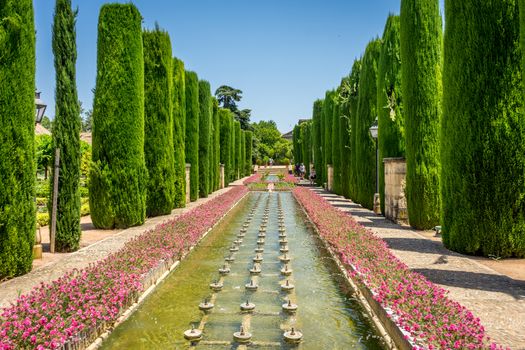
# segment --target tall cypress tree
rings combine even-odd
[[[196,201],[199,197],[199,112],[199,83],[197,73],[190,71],[186,71],[185,74],[186,111],[186,126],[185,149],[186,163],[191,164],[190,173],[190,201]]]
[[[213,161],[212,165],[213,173],[213,190],[215,191],[219,189],[220,185],[220,123],[219,108],[218,104],[217,99],[213,98]]]
[[[340,87],[339,87],[334,91],[333,100],[333,105],[332,128],[332,152],[333,174],[334,179],[333,187],[333,191],[338,194],[341,194],[341,149],[340,126],[340,105],[339,101]]]
[[[0,279],[23,274],[31,270],[32,264],[32,250],[35,234],[35,206],[34,202],[35,190],[34,140],[35,110],[34,96],[35,92],[35,39],[33,2],[29,0],[5,0],[0,2],[0,45],[1,49],[0,60],[0,196]]]
[[[379,144],[379,187],[381,211],[385,213],[385,183],[383,159],[391,157],[403,157],[405,153],[404,122],[401,83],[400,35],[400,21],[399,16],[390,15],[387,20],[383,35],[381,53],[379,64],[377,98],[379,136],[378,140]]]
[[[99,17],[98,40],[97,77],[93,111],[93,130],[92,165],[90,169],[90,210],[93,223],[97,228],[122,228],[143,224],[146,212],[146,197],[147,171],[145,167],[144,148],[144,70],[141,14],[133,4],[109,4],[102,6]]]
[[[314,165],[316,172],[316,182],[318,185],[322,185],[323,171],[323,159],[322,146],[323,136],[322,129],[322,122],[323,100],[315,100],[313,107],[312,117],[313,123],[313,153]]]
[[[362,62],[362,59],[356,59],[353,64],[351,73],[349,79],[349,95],[348,102],[349,100],[350,128],[350,158],[349,181],[349,195],[353,200],[357,201],[357,152],[356,154],[357,146],[357,125],[358,113],[359,91]]]
[[[231,117],[230,126],[231,130],[230,134],[231,138],[230,143],[230,160],[231,164],[230,171],[230,182],[232,182],[236,180],[237,179],[236,174],[236,169],[237,165],[236,160],[236,151],[235,153],[236,147],[236,132],[234,120],[233,115]]]
[[[157,28],[152,31],[145,31],[143,35],[144,57],[145,112],[145,154],[146,166],[149,173],[147,191],[147,216],[154,216],[170,214],[174,205],[175,191],[175,179],[173,135],[173,108],[172,91],[173,87],[172,64],[172,52],[170,39],[168,33]]]
[[[408,212],[410,225],[419,229],[430,228],[439,223],[440,209],[440,195],[439,124],[441,109],[441,97],[442,93],[441,78],[442,22],[440,15],[438,0],[401,0],[401,26],[400,31],[401,45],[402,77],[401,81],[404,104],[407,172],[406,178],[407,184],[406,191]]]
[[[302,163],[304,163],[306,172],[306,178],[309,177],[311,157],[311,139],[310,130],[311,122],[303,122],[301,125],[301,145]]]
[[[245,131],[241,129],[240,137],[241,141],[240,163],[240,176],[241,178],[245,176],[245,172],[246,166],[245,168],[246,152],[246,142]]]
[[[186,106],[185,81],[185,76],[184,63],[180,60],[174,57],[173,62],[173,78],[172,101],[173,111],[172,115],[173,123],[174,166],[175,176],[174,208],[184,208],[186,203],[185,174],[185,140]]]
[[[199,119],[199,193],[200,197],[207,197],[210,192],[210,182],[209,184],[210,176],[210,133],[211,127],[212,105],[210,83],[204,80],[199,80],[199,106],[200,110]]]
[[[464,0],[460,3],[447,1],[446,16],[443,107],[441,143],[443,218],[443,241],[446,246],[461,253],[491,255],[503,257],[525,257],[525,119],[523,113],[523,89],[521,73],[521,53],[519,49],[519,12],[516,0],[503,0],[496,2],[482,2],[470,0]]]
[[[226,109],[219,108],[218,112],[220,119],[220,162],[224,164],[224,168],[225,186],[227,186],[230,181],[231,167],[231,127],[231,123],[232,117],[230,111]]]
[[[241,174],[240,170],[242,166],[241,161],[241,133],[240,122],[236,120],[235,119],[234,124],[235,142],[234,147],[235,161],[235,179],[239,179]]]
[[[253,144],[253,133],[250,131],[246,131],[245,134],[245,139],[246,137],[245,143],[246,147],[245,168],[245,176],[247,176],[251,175],[252,169]]]
[[[294,160],[295,164],[300,164],[302,161],[302,157],[301,136],[301,130],[299,124],[295,125],[292,134],[292,140],[293,150]]]
[[[57,251],[74,251],[79,248],[81,235],[80,224],[80,193],[79,189],[80,175],[80,139],[81,119],[76,84],[76,71],[75,67],[77,54],[76,45],[76,33],[75,26],[77,12],[72,10],[71,0],[56,0],[53,27],[53,38],[52,45],[55,58],[54,62],[56,75],[55,108],[55,117],[53,127],[53,149],[60,149],[59,182],[57,197],[57,214],[55,244]],[[51,186],[49,205],[51,209],[53,201],[53,179],[55,175],[54,166],[50,182]],[[54,152],[51,165],[55,163]]]
[[[347,75],[342,81],[338,93],[339,109],[340,113],[338,129],[339,130],[340,146],[339,150],[340,154],[340,194],[350,199],[349,188],[351,155],[350,148],[350,114],[349,107],[350,85],[349,83],[350,79]]]
[[[377,114],[377,83],[378,65],[381,48],[381,43],[379,38],[370,42],[367,46],[362,62],[362,68],[360,78],[356,130],[356,146],[355,150],[356,154],[357,196],[357,200],[363,207],[373,209],[373,200],[376,189],[376,148],[375,141],[371,136],[369,130],[376,118]]]
[[[332,90],[326,92],[324,101],[323,106],[323,127],[324,131],[323,148],[323,164],[324,182],[328,182],[327,165],[333,165],[332,154],[332,140],[333,112],[334,98],[335,92]]]

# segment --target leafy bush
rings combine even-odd
[[[45,212],[44,213],[38,212],[36,215],[36,220],[39,227],[41,227],[48,226],[50,221],[50,217],[49,213]]]

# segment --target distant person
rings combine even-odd
[[[310,184],[313,185],[315,180],[316,180],[316,174],[315,167],[312,167],[312,169],[310,173],[309,180],[310,178]]]
[[[300,169],[300,175],[302,179],[304,179],[306,172],[305,166],[304,163],[301,163],[300,167],[299,171]]]
[[[270,157],[269,162],[270,167],[273,166],[273,162],[274,162],[273,158],[271,158]]]

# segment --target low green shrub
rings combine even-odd
[[[49,215],[46,211],[46,213],[37,213],[37,218],[36,220],[39,227],[41,227],[49,225],[50,217],[49,219]]]
[[[90,214],[90,210],[89,203],[85,203],[87,204],[82,204],[81,207],[81,216],[85,216]]]

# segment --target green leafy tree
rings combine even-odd
[[[186,126],[185,149],[186,163],[191,164],[190,175],[190,201],[196,201],[199,197],[199,112],[199,83],[197,74],[195,72],[187,71],[185,73],[186,112]]]
[[[199,193],[200,197],[207,197],[210,192],[210,143],[211,139],[210,135],[212,112],[212,102],[209,82],[200,79],[199,84],[199,106],[200,110],[199,119]]]
[[[442,194],[443,208],[443,241],[446,246],[461,253],[491,255],[502,257],[525,257],[525,127],[521,59],[519,43],[519,13],[516,1],[481,2],[470,0],[465,0],[460,3],[447,2],[446,15],[443,110],[441,129]]]
[[[381,43],[379,38],[370,42],[367,46],[362,62],[362,68],[360,76],[356,130],[356,149],[357,200],[362,206],[369,209],[373,209],[373,200],[376,189],[376,148],[374,139],[372,138],[369,130],[376,118],[377,114],[377,86],[378,66],[381,47]]]
[[[52,164],[53,155],[53,151],[54,153],[52,136],[43,134],[45,135],[36,135],[35,140],[35,155],[36,165],[37,171],[44,171],[44,179],[47,180],[48,178],[48,171]]]
[[[54,166],[52,169],[50,197],[48,201],[49,209],[52,209],[53,196],[57,195],[57,206],[55,246],[57,251],[68,252],[79,249],[81,236],[80,223],[80,163],[81,159],[80,144],[81,119],[76,84],[76,71],[75,67],[77,54],[76,45],[76,32],[75,28],[77,12],[72,10],[71,0],[56,0],[53,27],[53,39],[52,43],[54,55],[54,62],[56,75],[55,110],[55,118],[52,136],[53,140],[53,149],[60,149],[60,155],[58,185],[58,194],[53,192],[53,179],[55,175]],[[51,164],[55,163],[53,151]]]
[[[50,117],[44,116],[41,121],[40,124],[46,129],[50,131],[52,131],[52,121],[48,118]]]
[[[379,155],[379,187],[381,211],[385,213],[385,183],[383,159],[393,157],[404,157],[405,153],[404,121],[401,85],[400,31],[400,20],[399,16],[390,15],[387,20],[383,35],[380,60],[379,64],[377,98],[378,116],[378,129],[379,135],[378,139]]]
[[[2,0],[0,4],[0,160],[0,279],[20,275],[32,270],[32,254],[36,225],[36,219],[34,198],[35,194],[34,130],[35,124],[35,38],[33,2],[29,0]]]
[[[441,100],[442,92],[441,79],[442,23],[439,7],[438,0],[401,0],[401,25],[400,30],[402,71],[401,78],[404,105],[407,172],[406,179],[406,192],[408,212],[410,225],[418,229],[428,229],[438,224],[440,215],[440,167],[439,144],[439,124],[441,112]]]
[[[218,112],[220,120],[220,162],[224,164],[225,182],[226,187],[230,181],[232,171],[231,152],[231,144],[232,122],[233,118],[230,111],[226,109],[219,108]]]
[[[151,217],[161,215],[170,214],[174,206],[175,192],[175,179],[173,135],[173,98],[172,94],[173,84],[172,52],[170,38],[167,32],[161,30],[157,27],[154,31],[143,31],[144,62],[145,108],[145,162],[149,173],[147,189],[147,215]]]
[[[228,109],[233,112],[237,110],[237,104],[242,98],[242,91],[229,86],[223,85],[216,90],[215,95],[219,104],[223,108]]]
[[[323,156],[322,149],[323,135],[323,131],[321,126],[322,122],[322,116],[323,106],[324,100],[316,100],[313,106],[312,119],[313,149],[314,166],[316,171],[316,182],[318,185],[322,185],[323,171]]]
[[[102,6],[99,17],[98,36],[97,80],[94,100],[92,149],[93,163],[90,169],[90,210],[93,223],[97,228],[124,228],[136,225],[140,225],[144,222],[146,211],[146,196],[147,174],[144,155],[144,69],[141,15],[133,4],[108,4]]]
[[[174,57],[173,62],[173,71],[172,75],[173,79],[172,102],[173,110],[172,114],[173,120],[173,135],[174,157],[175,185],[174,200],[174,208],[183,208],[186,204],[186,196],[185,159],[186,105],[185,80],[185,76],[184,63],[180,60]]]

